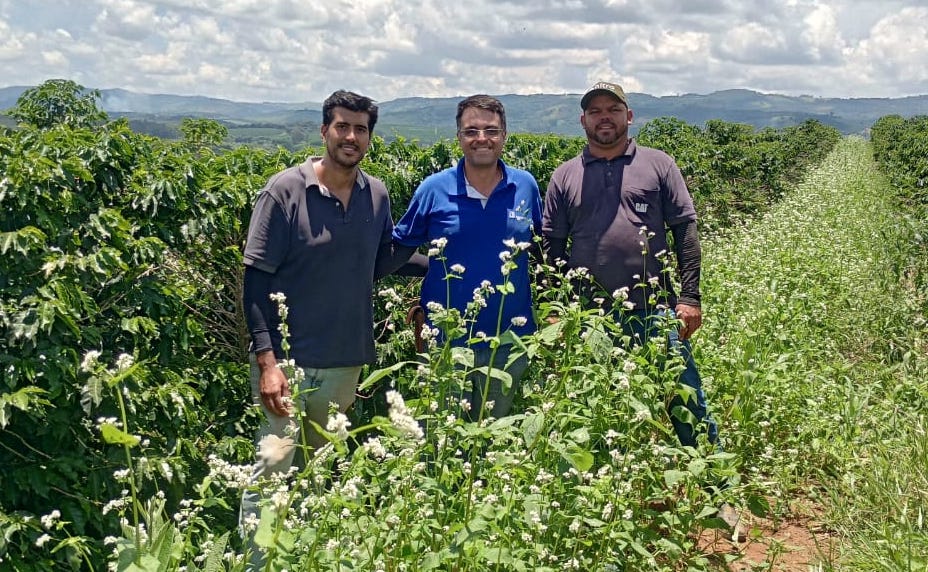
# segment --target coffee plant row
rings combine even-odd
[[[928,116],[923,115],[907,118],[895,115],[881,117],[871,129],[871,138],[873,143],[875,157],[881,167],[889,176],[892,184],[899,190],[901,195],[922,208],[928,207]]]
[[[241,251],[254,196],[272,174],[314,153],[223,147],[225,128],[212,120],[184,120],[181,140],[168,141],[133,132],[125,120],[111,121],[97,106],[99,94],[69,81],[53,80],[25,92],[9,114],[19,122],[17,128],[0,131],[0,569],[45,570],[76,569],[107,560],[104,539],[121,533],[112,499],[124,498],[125,479],[115,476],[127,465],[126,450],[133,449],[139,499],[162,497],[168,514],[176,514],[183,499],[198,499],[202,516],[217,535],[235,529],[236,499],[208,492],[209,456],[246,464],[253,456],[251,440],[258,417],[248,408],[247,334],[240,307]],[[638,141],[668,151],[681,165],[706,228],[722,228],[775,202],[789,181],[825,155],[841,137],[837,131],[814,121],[776,131],[713,120],[699,128],[669,117],[643,125]],[[401,138],[388,143],[375,137],[363,168],[384,180],[391,192],[395,217],[404,210],[416,186],[426,176],[450,165],[460,154],[455,141],[441,141],[427,148]],[[534,174],[543,190],[556,166],[581,151],[584,140],[550,135],[512,134],[503,159]],[[919,162],[924,194],[925,155],[897,139],[906,123],[892,119],[873,132],[891,131],[890,141]],[[380,353],[384,361],[412,355],[411,346]],[[53,536],[55,547],[42,546]]]

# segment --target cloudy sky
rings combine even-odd
[[[628,91],[664,95],[744,88],[771,93],[828,97],[894,97],[928,94],[928,2],[921,0],[204,0],[0,0],[0,86],[35,85],[49,78],[67,78],[92,89],[122,88],[138,92],[212,96],[241,101],[319,102],[335,89],[350,89],[383,101],[406,96],[457,96],[478,93],[579,93],[599,79],[621,82]]]

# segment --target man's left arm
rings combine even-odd
[[[425,275],[428,268],[428,257],[416,251],[416,247],[403,245],[393,240],[381,244],[377,256],[374,277],[375,281],[380,279],[390,274],[401,276],[421,277]]]
[[[675,309],[676,315],[682,322],[679,334],[682,339],[688,339],[702,325],[700,284],[701,262],[701,251],[696,220],[681,222],[670,227],[674,241],[674,247],[680,275],[681,291],[678,297],[678,303]]]

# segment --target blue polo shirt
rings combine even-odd
[[[492,337],[510,329],[519,336],[535,332],[530,283],[529,255],[523,250],[514,259],[518,266],[508,277],[515,291],[503,298],[497,289],[503,282],[501,252],[510,250],[503,242],[510,239],[530,243],[541,228],[541,203],[538,185],[531,173],[499,163],[504,177],[485,201],[469,196],[464,171],[464,158],[457,165],[430,176],[421,183],[414,194],[407,211],[395,226],[392,234],[394,241],[407,246],[418,246],[442,237],[448,239],[443,254],[446,260],[430,257],[428,270],[422,285],[421,302],[428,315],[427,303],[432,302],[458,309],[463,315],[482,281],[488,280],[497,291],[486,297],[487,306],[480,311],[470,329],[470,338],[481,332]],[[446,280],[446,269],[457,263],[466,268],[460,278]],[[513,317],[525,317],[525,325],[517,326],[512,324]],[[451,342],[456,345],[465,345],[466,336]],[[501,302],[503,307],[501,320],[499,314]]]

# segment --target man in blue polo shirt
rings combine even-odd
[[[426,178],[417,189],[407,211],[393,229],[393,240],[399,244],[414,248],[427,243],[432,246],[429,267],[422,286],[421,301],[430,322],[438,310],[454,308],[465,318],[465,334],[448,341],[442,333],[439,339],[458,346],[469,345],[474,349],[474,368],[490,365],[493,347],[480,339],[502,335],[506,330],[521,336],[535,331],[530,284],[529,255],[541,225],[541,202],[537,183],[530,173],[508,166],[500,159],[506,139],[506,118],[503,103],[488,95],[474,95],[459,102],[456,118],[458,139],[464,155],[457,165]],[[498,376],[470,375],[461,403],[468,419],[477,420],[490,416],[498,418],[509,413],[521,377],[528,365],[524,354],[506,368],[512,345],[503,343],[495,352],[492,368],[510,373],[513,385],[507,392]],[[497,285],[510,284],[509,293],[501,292]]]

